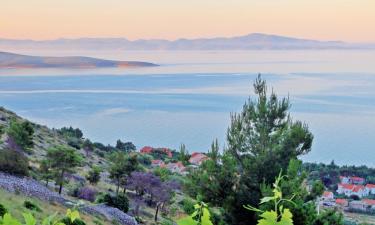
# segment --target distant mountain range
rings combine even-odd
[[[15,50],[35,49],[40,50],[102,50],[287,50],[310,49],[375,49],[375,44],[357,43],[349,43],[338,41],[320,41],[287,37],[275,35],[270,35],[258,33],[249,34],[249,35],[227,38],[222,37],[214,38],[188,39],[180,39],[172,41],[159,39],[154,39],[146,40],[142,39],[133,41],[128,40],[124,38],[91,38],[69,39],[61,39],[40,41],[26,40],[0,39],[0,49],[4,51]]]
[[[139,67],[158,66],[155,64],[145,62],[127,61],[121,61],[107,60],[95,58],[78,56],[62,57],[49,57],[33,56],[23,55],[5,52],[0,52],[0,68],[98,68],[119,67],[123,67],[127,68],[134,67]]]

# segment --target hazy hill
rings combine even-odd
[[[235,50],[282,49],[286,50],[307,49],[375,49],[375,44],[359,44],[347,43],[339,41],[320,41],[272,35],[257,33],[247,35],[227,38],[223,37],[213,38],[189,39],[178,39],[173,41],[158,39],[151,39],[147,40],[141,39],[133,41],[123,38],[91,38],[69,39],[61,39],[41,41],[25,40],[0,39],[0,49],[7,50],[23,50],[27,49],[44,50],[90,50],[94,49],[99,50]]]
[[[127,61],[121,61],[107,60],[95,58],[78,56],[60,57],[49,57],[33,56],[23,55],[6,52],[0,52],[0,68],[94,68],[117,67],[123,67],[127,68],[132,67],[141,67],[158,66],[155,64],[145,62]]]

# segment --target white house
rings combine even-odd
[[[322,200],[333,200],[334,198],[334,194],[332,192],[328,191],[324,191],[322,196]]]
[[[368,194],[375,194],[375,184],[366,184],[366,186],[365,187]]]
[[[363,185],[365,183],[365,179],[360,177],[354,176],[340,176],[339,179],[340,177],[340,182],[343,184],[350,184]]]
[[[338,185],[337,193],[339,194],[343,194],[347,196],[351,196],[354,195],[359,197],[360,198],[361,198],[368,195],[368,193],[365,187],[366,186],[361,185],[347,184],[341,184],[343,183],[339,184]]]

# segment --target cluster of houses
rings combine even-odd
[[[352,176],[340,176],[340,182],[336,191],[338,195],[344,195],[353,199],[355,195],[359,200],[353,200],[342,198],[335,198],[334,192],[326,191],[324,192],[321,198],[321,204],[326,207],[340,207],[345,210],[359,211],[370,212],[375,212],[375,200],[368,199],[369,195],[375,195],[375,184],[365,184],[365,179],[360,177]]]
[[[162,160],[152,160],[151,162],[151,166],[155,168],[156,167],[158,167],[165,168],[174,173],[177,173],[182,175],[186,175],[187,173],[187,166],[184,166],[182,162],[178,161],[179,162],[172,162],[166,163]],[[210,158],[206,155],[198,152],[195,152],[191,154],[191,156],[188,162],[192,165],[189,167],[196,167],[201,165],[205,160],[209,159]],[[158,149],[159,152],[160,150],[166,154],[168,158],[172,158],[172,152],[170,149],[166,148],[155,148],[148,146],[144,146],[140,151],[141,153],[146,154],[150,154],[157,149]]]

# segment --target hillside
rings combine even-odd
[[[155,64],[145,62],[129,61],[121,61],[107,60],[95,58],[78,56],[62,57],[49,57],[33,56],[23,55],[6,52],[0,52],[0,68],[39,68],[102,68],[119,67],[124,68],[139,67],[143,67],[158,66]]]
[[[375,44],[357,43],[347,43],[339,41],[321,41],[267,34],[257,33],[254,33],[242,36],[209,38],[187,39],[182,38],[175,40],[151,39],[141,39],[132,41],[125,38],[91,38],[69,39],[61,39],[41,41],[27,40],[0,39],[0,49],[12,51],[13,50],[90,50],[94,49],[99,50],[186,50],[287,50],[310,49],[375,49]]]
[[[96,142],[92,143],[89,152],[85,146],[89,140],[84,137],[80,130],[71,128],[53,129],[31,122],[0,106],[0,155],[0,205],[4,205],[15,217],[22,220],[22,213],[31,212],[40,219],[57,212],[62,216],[68,208],[77,207],[87,225],[96,224],[113,224],[132,225],[137,224],[135,218],[143,224],[154,224],[155,206],[160,207],[159,203],[150,202],[146,196],[141,201],[131,187],[125,186],[125,177],[121,177],[121,192],[115,192],[119,189],[114,178],[110,176],[112,166],[116,163],[123,166],[126,161],[137,160],[133,171],[141,171],[141,175],[150,176],[158,182],[153,184],[157,189],[161,185],[165,190],[157,190],[161,192],[167,191],[172,192],[172,183],[163,182],[159,177],[152,175],[153,169],[151,165],[152,156],[136,152],[135,146],[131,142],[119,143],[125,148],[106,145]],[[82,161],[77,166],[64,172],[63,185],[61,195],[59,195],[59,173],[50,167],[48,172],[42,171],[42,161],[47,160],[52,149],[56,149],[60,145],[59,151],[73,150]],[[34,132],[32,136],[33,146],[27,149],[17,148],[9,140],[9,130],[16,124],[30,123]],[[10,171],[19,171],[17,166],[24,168],[22,158],[13,156],[15,154],[27,158],[27,174],[9,174]],[[174,203],[177,215],[182,216],[186,215],[177,203],[185,198],[183,193],[179,192],[173,196],[179,201]],[[28,210],[21,204],[26,201],[31,201],[43,210],[39,211]],[[88,177],[95,168],[99,168],[98,179],[94,184]],[[176,179],[183,179],[178,175],[167,173],[162,176],[178,177]],[[163,221],[167,219],[163,214],[159,213],[159,220]],[[108,195],[112,199],[116,199],[120,196],[126,196],[119,200],[108,200]],[[5,152],[13,152],[12,158]],[[119,160],[111,156],[125,157]],[[64,160],[59,156],[57,163]],[[133,149],[128,151],[127,147]],[[163,212],[166,210],[163,205]],[[126,188],[131,188],[127,192]]]

